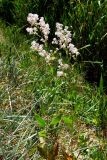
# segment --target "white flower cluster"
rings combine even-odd
[[[59,59],[58,62],[59,66],[58,64],[57,76],[60,77],[64,75],[65,75],[64,72],[65,69],[66,71],[69,67],[69,65],[68,64],[64,64],[62,61],[62,59]]]
[[[33,26],[38,22],[39,18],[40,17],[36,14],[29,13],[27,19],[27,21],[31,24],[29,25]]]
[[[25,29],[27,30],[26,31],[30,34],[37,34],[37,28],[35,27],[31,28],[33,27],[29,27]]]
[[[47,23],[45,23],[44,18],[45,17],[41,17],[39,21],[39,23],[40,29],[44,36],[44,37],[45,38],[40,40],[44,42],[48,40],[48,36],[50,32],[49,24]]]
[[[45,21],[43,17],[38,18],[40,17],[36,14],[29,13],[27,19],[27,20],[31,26],[31,27],[26,28],[26,31],[30,34],[38,35],[38,32],[41,32],[42,35],[41,42],[46,43],[48,39],[48,36],[50,32],[49,24],[47,23],[45,23]],[[40,44],[35,41],[34,40],[31,44],[31,49],[32,49],[36,51],[37,51],[40,56],[44,57],[47,63],[51,60],[50,53],[49,53],[44,49],[44,45],[42,44]]]
[[[52,56],[61,51],[59,50],[62,49],[67,53],[69,53],[70,57],[76,58],[76,57],[79,53],[77,48],[71,43],[72,39],[71,37],[72,37],[71,33],[68,29],[68,26],[65,26],[64,28],[63,24],[57,23],[56,24],[56,30],[55,34],[56,38],[53,38],[52,43],[53,44],[55,44],[59,47],[56,47],[54,51],[52,50],[47,51],[48,39],[49,34],[50,32],[50,28],[48,23],[45,23],[44,17],[40,17],[36,14],[29,13],[27,19],[27,20],[31,26],[26,29],[29,34],[33,34],[38,36],[41,43],[41,44],[36,41],[33,41],[31,44],[31,49],[35,51],[42,57],[44,57],[46,62],[49,63],[51,61],[55,60],[55,58],[56,57]],[[69,65],[68,64],[64,64],[62,59],[60,58],[58,61],[58,65],[57,76],[60,77],[65,75],[64,71],[68,69],[69,67]]]
[[[63,27],[65,26],[62,25],[64,24],[56,23],[56,33],[55,31],[56,38],[53,38],[52,44],[56,44],[59,45],[60,50],[61,49],[68,50],[70,56],[73,56],[71,57],[76,58],[79,54],[78,50],[72,43],[72,38],[70,37],[72,37],[71,33],[68,29],[68,26]]]
[[[47,52],[44,48],[43,44],[40,44],[35,41],[34,40],[31,44],[31,49],[35,50],[36,51],[37,51],[40,56],[45,58],[46,62],[48,63],[51,59],[50,53]]]
[[[80,53],[79,54],[78,49],[73,45],[75,44],[69,43],[70,44],[66,47],[69,49],[69,54],[72,54],[72,57],[75,59]]]
[[[36,14],[29,13],[27,19],[27,20],[31,26],[32,27],[29,27],[26,29],[29,34],[37,34],[38,30],[40,30],[43,36],[44,37],[40,40],[45,43],[48,39],[48,36],[50,32],[50,28],[48,23],[45,23],[44,17],[42,17],[38,18],[40,17]]]
[[[61,77],[65,74],[64,73],[63,71],[59,71],[58,69],[57,73],[57,77]]]
[[[68,64],[64,64],[62,63],[62,59],[59,59],[58,62],[59,65],[58,68],[63,70],[67,70],[69,67],[69,65]]]

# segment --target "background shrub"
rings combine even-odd
[[[8,23],[13,23],[13,17],[12,13],[13,9],[14,5],[13,7],[13,1],[15,0],[0,0],[0,18],[1,18],[7,22]]]
[[[37,12],[38,12],[39,0],[22,0],[24,1],[20,0],[14,0],[13,6],[14,4],[13,16],[14,20],[17,25],[21,27],[27,24],[27,21],[26,21],[28,13]]]

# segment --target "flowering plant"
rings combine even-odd
[[[57,46],[53,49],[49,50],[49,45],[48,41],[50,32],[50,28],[48,23],[45,22],[44,17],[40,17],[36,14],[29,13],[27,19],[27,20],[31,26],[27,28],[26,29],[29,34],[38,36],[39,38],[39,43],[36,39],[36,41],[32,41],[31,45],[31,49],[37,52],[40,56],[45,58],[46,62],[49,63],[57,59],[55,55],[60,55],[60,57],[57,61],[58,66],[57,67],[57,76],[60,77],[64,75],[64,70],[65,70],[69,68],[69,66],[68,64],[64,64],[63,61],[61,54],[61,51],[64,50],[67,56],[68,56],[71,58],[76,59],[76,58],[79,54],[78,49],[72,43],[72,36],[71,31],[67,30],[70,28],[67,26],[64,27],[63,24],[57,23],[56,24],[56,29],[55,36],[52,41],[51,44],[52,45]]]

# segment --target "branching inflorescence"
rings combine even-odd
[[[44,17],[40,17],[36,14],[29,13],[27,19],[28,23],[29,22],[30,25],[31,26],[26,29],[29,34],[32,35],[37,35],[35,36],[39,37],[39,43],[38,40],[32,41],[31,45],[31,49],[37,52],[40,56],[45,58],[46,62],[49,63],[52,61],[58,59],[54,56],[56,55],[60,55],[60,58],[56,61],[58,61],[57,74],[58,77],[60,77],[64,75],[64,70],[66,70],[70,67],[69,66],[68,64],[64,64],[61,55],[62,50],[65,51],[66,55],[70,57],[71,58],[76,59],[76,58],[79,54],[78,49],[72,43],[72,36],[71,31],[67,30],[70,28],[67,26],[64,27],[63,24],[57,23],[56,24],[56,29],[55,36],[50,44],[54,46],[54,49],[49,50],[50,46],[49,48],[48,38],[49,40],[50,29],[49,24],[45,22]]]

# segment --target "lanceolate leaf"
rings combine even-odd
[[[38,114],[35,114],[35,118],[40,126],[41,127],[45,127],[46,125],[45,119],[44,121]]]
[[[72,121],[71,117],[64,116],[63,118],[62,116],[62,120],[65,122],[63,123],[70,124],[72,123]]]
[[[39,132],[39,136],[42,137],[46,138],[46,132],[47,131],[43,130]]]
[[[51,125],[56,125],[60,122],[62,115],[61,114],[53,118],[50,124]]]

